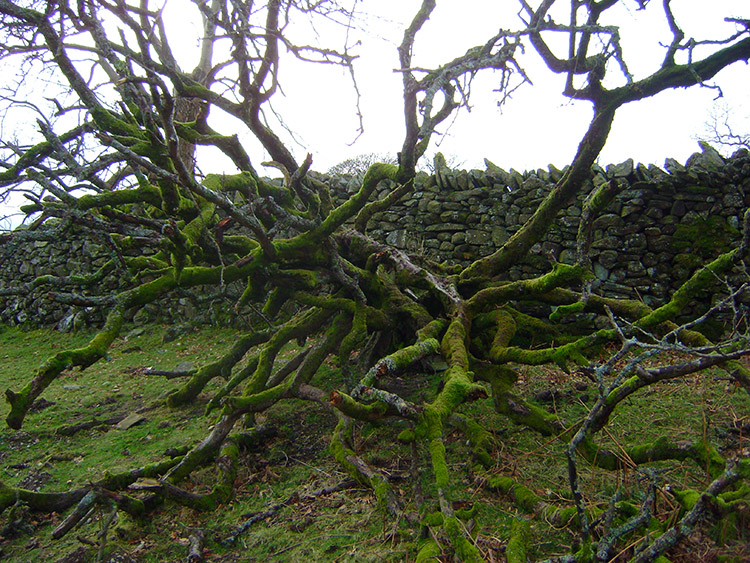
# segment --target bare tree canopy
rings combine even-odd
[[[430,505],[439,532],[426,539],[417,561],[451,553],[456,560],[484,560],[453,503],[456,486],[446,455],[448,429],[464,433],[479,464],[494,478],[485,481],[514,497],[520,513],[573,529],[574,547],[558,561],[609,561],[628,545],[640,545],[633,561],[654,561],[709,518],[747,517],[750,460],[724,458],[698,435],[689,443],[624,444],[618,455],[596,443],[612,415],[627,398],[648,387],[715,368],[750,393],[750,373],[741,361],[750,351],[741,323],[720,342],[711,342],[698,330],[705,319],[722,311],[737,312],[745,286],[727,289],[705,317],[685,320],[682,313],[696,295],[747,264],[750,213],[741,218],[743,242],[704,265],[660,308],[594,293],[588,250],[597,235],[591,224],[623,188],[615,178],[595,190],[582,206],[575,264],[559,264],[540,277],[511,281],[505,275],[543,236],[560,210],[572,204],[589,179],[619,108],[667,90],[710,85],[721,69],[750,59],[749,20],[726,13],[735,33],[722,38],[689,37],[683,32],[672,1],[624,0],[519,0],[517,20],[496,22],[498,31],[458,57],[429,69],[415,65],[421,35],[437,0],[422,0],[405,30],[393,62],[403,80],[404,137],[392,139],[397,162],[371,162],[356,193],[341,203],[309,157],[298,159],[288,140],[295,128],[273,106],[283,89],[281,67],[293,58],[311,64],[338,65],[358,75],[355,34],[361,2],[337,0],[193,0],[184,10],[198,10],[204,27],[196,60],[186,63],[178,50],[180,30],[162,18],[163,3],[82,0],[78,3],[0,0],[0,55],[6,67],[23,70],[17,83],[4,90],[5,111],[33,104],[40,141],[1,140],[0,197],[24,193],[30,232],[51,221],[83,223],[122,250],[148,238],[160,251],[135,258],[120,255],[105,267],[133,280],[130,289],[84,304],[108,309],[105,325],[85,347],[59,351],[39,366],[22,389],[6,390],[9,427],[20,429],[33,403],[64,370],[79,366],[96,379],[96,366],[139,308],[188,288],[242,283],[245,288],[233,310],[254,312],[259,324],[246,327],[225,357],[189,372],[187,383],[166,400],[174,407],[194,401],[212,378],[223,377],[227,383],[211,398],[208,410],[221,416],[203,441],[159,468],[154,495],[198,509],[215,509],[231,498],[240,442],[238,427],[282,401],[311,401],[336,414],[330,450],[343,469],[360,483],[373,489],[387,517],[405,520],[418,534],[421,510]],[[550,72],[564,77],[564,96],[591,103],[592,117],[569,167],[535,212],[508,241],[466,267],[432,263],[369,238],[368,221],[412,190],[418,162],[443,128],[468,101],[475,76],[488,74],[494,78],[499,102],[528,80],[525,66],[530,59],[541,60]],[[580,460],[611,471],[669,460],[691,460],[706,471],[706,484],[675,521],[664,523],[652,542],[650,517],[657,479],[652,479],[622,526],[612,524],[617,507],[590,507],[580,491]],[[566,443],[571,504],[568,512],[499,473],[487,449],[492,436],[461,409],[476,401],[519,426]],[[409,426],[399,439],[413,445],[415,465],[430,474],[429,498],[409,499],[355,450],[353,433],[360,423],[377,424],[394,420]],[[597,387],[597,398],[579,419],[563,421],[533,403],[517,389],[518,367],[548,365],[584,369]],[[105,498],[124,511],[143,512],[149,508],[121,491],[141,475],[134,470],[132,479],[113,479],[59,493],[36,493],[0,484],[0,508],[5,509],[21,498],[36,510],[60,511],[76,505],[73,516]],[[658,69],[646,77],[633,77],[613,11],[619,6],[660,13],[665,23]],[[422,360],[439,357],[446,368],[429,376],[440,380],[437,393],[417,403],[379,385],[385,376],[424,370]],[[212,463],[218,468],[214,491],[200,496],[179,488],[195,471]],[[243,139],[256,140],[284,179],[282,185],[263,178]],[[61,83],[64,94],[43,104],[25,99],[38,79]],[[523,543],[528,523],[522,518],[510,533],[507,561],[525,561]],[[205,173],[200,146],[222,153],[234,170]],[[331,363],[351,385],[331,390],[317,377]],[[609,321],[606,326],[568,321],[589,312]],[[655,367],[645,361],[665,350],[680,358]],[[74,288],[76,280],[46,277],[37,283]],[[300,348],[292,360],[281,360],[281,348],[297,340]],[[373,196],[385,180],[393,189],[379,200]],[[596,354],[604,344],[616,351],[602,361]],[[319,26],[335,26],[342,34],[315,33]],[[57,292],[57,299],[75,299],[75,293]]]

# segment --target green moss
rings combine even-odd
[[[243,235],[225,235],[222,240],[222,247],[228,252],[237,254],[240,256],[246,256],[258,248],[259,244],[255,240]]]
[[[251,347],[258,344],[264,340],[265,333],[255,332],[239,339],[225,355],[215,362],[210,363],[202,367],[193,374],[185,385],[180,388],[169,393],[166,403],[173,408],[180,405],[186,404],[194,400],[210,381],[216,377],[222,377],[228,380],[234,367]]]
[[[355,419],[374,422],[380,420],[388,411],[388,406],[381,401],[377,401],[367,404],[356,401],[350,396],[345,393],[336,391],[332,396],[332,401],[336,408],[348,416]]]
[[[465,370],[457,366],[448,369],[444,375],[444,388],[430,405],[431,409],[440,416],[444,418],[450,416],[455,410],[460,405],[470,397],[481,397],[486,396],[486,391],[484,387],[473,382],[473,373]]]
[[[514,299],[525,299],[535,295],[541,295],[563,286],[582,281],[593,276],[590,272],[581,266],[556,263],[551,271],[535,278],[510,282],[505,282],[480,290],[467,302],[469,314],[476,315]]]
[[[529,514],[534,513],[538,505],[542,502],[540,497],[530,489],[524,485],[517,483],[511,478],[499,475],[495,475],[490,477],[487,481],[488,486],[493,489],[497,489],[500,493],[511,495],[513,498],[517,507],[524,512]]]
[[[682,252],[705,259],[713,258],[722,253],[726,252],[739,240],[740,232],[728,224],[725,218],[717,215],[712,215],[707,218],[697,217],[689,223],[678,225],[673,235],[673,247],[675,251]]]
[[[357,215],[355,219],[355,229],[361,232],[365,232],[369,220],[375,213],[389,208],[395,203],[411,191],[413,187],[413,180],[410,180],[393,190],[385,197],[379,200],[367,204]]]
[[[638,320],[636,324],[640,327],[647,330],[664,322],[676,318],[694,297],[699,292],[705,290],[715,284],[718,278],[733,266],[739,255],[737,249],[721,255],[699,270],[676,291],[669,302]]]
[[[455,367],[468,368],[469,363],[466,347],[467,336],[464,322],[459,318],[454,318],[451,322],[446,331],[441,342],[441,348],[443,355],[450,366]]]
[[[375,163],[368,170],[363,179],[362,186],[359,191],[345,202],[330,212],[321,225],[311,231],[302,234],[285,242],[285,248],[289,250],[303,246],[310,249],[314,248],[324,239],[329,236],[349,219],[355,216],[365,204],[381,180],[390,179],[395,180],[398,173],[399,168],[393,164]]]
[[[558,307],[550,314],[549,319],[554,322],[560,322],[569,316],[584,312],[586,308],[586,302],[581,301],[568,305],[562,305]]]
[[[440,346],[438,341],[434,338],[430,337],[431,331],[426,331],[418,335],[419,339],[415,344],[401,348],[378,362],[368,372],[360,381],[360,385],[365,386],[372,386],[382,370],[384,370],[391,375],[396,374],[412,366],[421,359],[437,353]],[[438,323],[435,325],[428,325],[433,328],[441,325]]]
[[[492,441],[492,435],[473,419],[467,416],[455,414],[449,417],[449,422],[462,430],[468,439],[469,445],[475,457],[484,468],[490,468],[494,463],[494,458],[489,454],[488,449]]]
[[[490,349],[490,353],[496,350],[506,347],[515,335],[517,328],[515,318],[507,311],[503,309],[498,309],[493,315],[496,327],[496,331]]]
[[[156,207],[160,207],[161,203],[161,195],[159,190],[147,182],[134,189],[125,189],[94,194],[86,194],[81,196],[76,199],[76,206],[80,209],[85,209],[98,208],[108,206],[116,206],[134,203],[147,203]]]
[[[329,449],[343,469],[353,478],[364,485],[370,487],[374,492],[378,500],[381,507],[388,511],[388,508],[391,503],[392,491],[391,485],[382,477],[378,474],[373,472],[365,473],[358,466],[354,461],[358,458],[354,451],[347,447],[346,442],[351,440],[352,428],[344,419],[340,419],[332,434]]]
[[[241,193],[249,199],[251,199],[258,194],[258,185],[254,175],[246,171],[231,175],[223,174],[208,174],[202,183],[212,190],[226,193],[237,192]],[[290,199],[289,194],[286,198]]]
[[[613,330],[600,330],[592,334],[582,337],[570,343],[554,347],[530,350],[518,347],[509,347],[493,349],[490,358],[495,362],[501,363],[514,362],[525,365],[539,365],[554,363],[564,370],[568,372],[568,364],[572,362],[578,365],[587,365],[588,361],[582,353],[599,343],[607,342],[617,335]]]
[[[360,343],[365,339],[367,335],[366,312],[364,304],[360,302],[354,302],[355,309],[351,325],[351,329],[347,335],[342,339],[339,351],[339,359],[341,366],[346,365],[349,361],[351,354]]]
[[[447,487],[450,479],[449,475],[450,475],[446,459],[446,452],[445,447],[441,438],[436,438],[429,441],[429,448],[436,485],[441,488]]]
[[[438,543],[431,539],[430,540],[426,540],[422,546],[418,551],[416,559],[416,563],[420,563],[431,560],[436,560],[442,555],[442,551]]]
[[[703,263],[703,259],[697,254],[689,253],[684,253],[682,254],[678,254],[674,257],[673,262],[678,266],[684,267],[691,271],[695,270],[697,268]]]
[[[276,287],[271,290],[265,303],[262,310],[263,314],[274,320],[281,310],[283,306],[290,298],[290,293],[286,287],[282,288]]]
[[[496,412],[504,415],[517,424],[531,428],[543,435],[548,436],[556,435],[561,431],[560,424],[556,417],[537,405],[519,398],[514,395],[501,385],[493,384],[493,399]]]
[[[426,514],[423,519],[423,524],[434,527],[442,526],[444,522],[443,514],[438,511],[436,512],[431,512]]]
[[[461,561],[469,563],[482,563],[484,560],[478,550],[470,540],[465,535],[463,526],[455,516],[445,518],[443,528],[448,536],[455,551],[456,555]]]
[[[512,523],[510,536],[506,548],[505,554],[508,563],[526,563],[528,559],[527,553],[529,548],[531,532],[530,522],[524,518],[515,518]]]
[[[714,537],[719,544],[724,545],[741,539],[741,530],[745,525],[737,513],[733,513],[727,515],[723,518],[711,526],[710,531],[711,536]]]
[[[32,403],[64,370],[75,366],[84,369],[90,366],[105,356],[110,345],[118,335],[124,321],[122,311],[125,307],[119,306],[111,310],[103,328],[91,340],[86,347],[61,351],[44,362],[35,372],[32,378],[20,392],[16,393],[10,390],[6,390],[6,398],[11,407],[10,411],[6,419],[7,424],[12,428],[17,429],[21,428],[24,419]]]
[[[237,476],[237,463],[239,456],[239,448],[236,441],[230,437],[225,441],[220,450],[217,461],[218,470],[222,473],[218,478],[211,492],[206,494],[193,495],[186,497],[178,497],[174,500],[197,511],[213,511],[230,500],[234,492],[234,483]]]
[[[405,443],[409,443],[413,442],[416,438],[415,432],[411,429],[405,429],[399,433],[397,438],[400,442]]]
[[[591,539],[590,537],[585,538],[577,552],[574,555],[576,563],[586,563],[594,561],[594,550]]]

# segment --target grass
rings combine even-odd
[[[139,521],[119,512],[107,535],[107,553],[119,555],[120,561],[157,562],[185,561],[191,537],[199,529],[206,533],[206,561],[415,561],[420,539],[406,523],[387,520],[370,491],[354,487],[314,497],[310,494],[347,479],[326,450],[336,418],[317,404],[283,401],[258,418],[278,428],[278,436],[259,450],[243,454],[232,502],[212,513],[200,513],[168,503]],[[215,381],[194,405],[170,411],[162,400],[180,381],[144,375],[144,368],[175,369],[183,362],[208,361],[219,356],[237,338],[233,330],[207,329],[164,342],[165,327],[143,327],[129,332],[112,346],[109,359],[85,370],[65,372],[42,396],[20,432],[0,427],[0,478],[6,485],[56,492],[99,479],[107,472],[119,472],[164,459],[166,449],[198,443],[215,420],[202,416],[210,392],[219,388]],[[665,435],[691,441],[704,437],[727,455],[749,455],[750,441],[741,429],[749,422],[750,400],[712,372],[697,377],[665,383],[639,394],[621,406],[598,442],[616,452],[621,444],[635,444]],[[465,405],[461,411],[479,422],[493,434],[494,473],[510,476],[550,502],[570,506],[563,443],[516,427],[494,412],[490,398]],[[477,468],[464,435],[449,429],[445,438],[451,475],[450,493],[456,509],[474,511],[464,522],[482,552],[500,562],[512,522],[519,512],[512,502],[482,486],[486,473]],[[84,524],[58,541],[49,536],[65,515],[25,513],[22,526],[0,536],[0,559],[11,562],[44,561],[57,562],[96,561],[95,547],[106,513],[96,510]],[[91,333],[64,334],[43,330],[26,332],[9,328],[0,332],[0,385],[14,390],[25,384],[35,367],[58,349],[84,344]],[[517,390],[568,421],[582,415],[594,400],[595,390],[583,376],[548,368],[522,368]],[[395,489],[407,500],[415,498],[410,447],[395,440],[406,424],[358,425],[355,448],[369,463],[388,476]],[[603,507],[618,488],[637,497],[641,489],[640,474],[634,470],[611,473],[580,464],[584,494],[591,505]],[[749,556],[730,538],[722,544],[709,529],[692,545],[670,555],[673,561],[701,561],[720,555]],[[542,558],[567,552],[574,538],[568,530],[533,521],[531,557]],[[706,474],[691,463],[658,463],[663,482],[681,487],[705,487]],[[414,374],[391,382],[399,393],[428,398],[436,393],[437,378]],[[144,417],[140,423],[124,430],[112,422],[64,436],[57,430],[93,419],[114,421],[133,413]],[[184,486],[195,493],[209,489],[214,472],[208,468],[192,476]],[[338,371],[332,367],[317,376],[316,385],[329,390],[345,385]],[[222,543],[244,520],[275,508],[237,537],[231,548]],[[419,478],[426,499],[435,499],[430,466],[424,462]],[[674,515],[665,493],[657,504],[661,519]],[[25,508],[19,506],[0,515],[0,529]],[[435,511],[436,503],[429,500],[425,507],[409,504],[407,510]],[[8,414],[8,405],[0,403],[0,418]]]

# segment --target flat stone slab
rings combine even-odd
[[[137,414],[131,414],[126,417],[118,423],[115,427],[120,430],[126,430],[133,426],[145,421],[145,417],[141,415]]]

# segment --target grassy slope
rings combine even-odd
[[[265,449],[243,456],[235,501],[215,513],[202,514],[169,505],[139,523],[120,513],[107,538],[108,547],[134,561],[185,561],[189,537],[199,527],[207,532],[208,561],[412,561],[419,547],[410,530],[383,519],[370,492],[355,488],[312,498],[303,495],[346,479],[327,454],[328,437],[334,423],[332,415],[313,405],[285,403],[265,415],[280,431]],[[6,484],[42,490],[60,490],[100,478],[105,471],[120,471],[162,459],[165,449],[197,442],[213,421],[202,416],[206,396],[189,408],[170,411],[157,400],[180,383],[143,375],[142,368],[173,369],[183,361],[213,359],[231,344],[236,336],[229,330],[203,330],[163,344],[164,327],[147,327],[115,342],[109,359],[84,371],[67,372],[43,395],[42,408],[29,416],[22,432],[0,427],[0,467]],[[709,376],[671,383],[644,393],[618,411],[602,440],[611,448],[667,434],[691,441],[703,435],[720,448],[748,455],[749,438],[733,430],[748,422],[748,398]],[[468,406],[465,412],[482,421],[495,437],[493,473],[511,476],[551,501],[564,501],[568,485],[562,445],[528,431],[520,431],[493,413],[488,399]],[[460,508],[473,506],[479,526],[474,530],[478,547],[489,557],[503,561],[504,539],[517,512],[510,502],[482,488],[483,475],[476,473],[464,436],[456,432],[448,437],[453,486]],[[56,542],[49,537],[61,516],[27,515],[28,528],[10,539],[0,539],[0,557],[4,561],[57,561],[67,554],[81,555],[80,560],[94,560],[96,551],[77,538],[97,541],[101,514],[94,513],[88,523]],[[91,335],[7,329],[0,333],[0,388],[19,388],[37,365],[56,349],[84,343]],[[360,425],[357,447],[365,459],[388,474],[407,499],[412,497],[413,482],[409,447],[394,446],[396,434],[405,427],[396,424],[378,427]],[[574,413],[583,413],[590,392],[583,379],[551,369],[539,368],[524,370],[519,387],[530,394],[557,389],[565,392],[553,402],[542,396],[545,406],[571,420]],[[635,492],[639,475],[632,471],[613,474],[588,469],[583,475],[589,502],[605,504],[618,485]],[[567,532],[536,522],[532,528],[535,558],[565,552],[572,538]],[[109,424],[64,437],[54,434],[57,428],[92,419],[116,418],[139,412],[146,420],[124,431]],[[231,550],[217,543],[252,514],[284,502],[294,493],[304,493],[243,533]],[[663,480],[681,487],[705,484],[703,474],[690,464],[663,464]],[[415,381],[394,381],[403,393],[433,394],[436,380],[422,377]],[[673,562],[699,552],[733,553],[732,543],[719,548],[708,538],[698,546],[673,554]],[[341,386],[335,370],[322,374],[317,384],[326,389]],[[196,476],[185,486],[200,492],[214,475],[210,471]],[[662,519],[671,516],[670,500],[665,495],[659,506]],[[424,475],[425,493],[430,498],[430,475]],[[4,418],[9,408],[2,402],[0,416]],[[0,517],[0,529],[7,521],[8,511]]]

